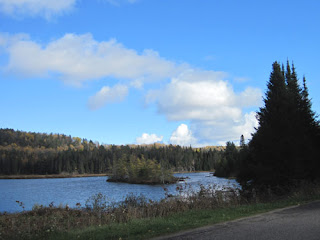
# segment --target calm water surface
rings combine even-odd
[[[61,204],[65,205],[67,204],[71,207],[75,207],[76,203],[80,203],[83,207],[88,198],[100,192],[106,196],[108,201],[113,202],[118,202],[124,200],[125,196],[131,193],[138,195],[142,194],[149,199],[155,200],[159,200],[165,197],[162,185],[146,185],[119,183],[106,182],[108,177],[88,177],[84,178],[71,178],[49,179],[0,179],[0,212],[13,212],[22,211],[22,208],[15,202],[18,201],[24,202],[25,210],[31,210],[34,204],[40,204],[48,206],[53,201],[55,206]],[[211,174],[202,172],[203,173],[192,173],[174,174],[178,177],[190,177],[186,181],[195,190],[199,189],[199,185],[202,184],[206,186],[211,185],[215,185],[219,187],[229,186],[233,187],[238,185],[236,181],[212,176]],[[177,184],[172,184],[166,186],[170,194],[177,194],[176,190]]]

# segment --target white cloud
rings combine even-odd
[[[9,56],[9,62],[5,70],[14,73],[18,73],[33,77],[58,77],[66,83],[81,86],[82,83],[90,80],[111,77],[130,80],[133,84],[139,83],[140,88],[143,82],[145,82],[157,80],[173,76],[184,68],[162,58],[154,50],[146,50],[139,54],[134,50],[126,48],[115,40],[97,42],[93,38],[91,34],[78,35],[74,34],[67,34],[61,38],[51,42],[43,46],[36,42],[25,38],[19,40],[7,42],[6,49]]]
[[[194,129],[194,132],[198,139],[202,139],[198,143],[198,145],[207,145],[205,143],[216,144],[221,145],[225,145],[227,141],[232,141],[239,144],[240,136],[243,134],[246,140],[250,139],[255,127],[258,127],[258,122],[255,116],[255,112],[251,112],[249,113],[244,113],[241,117],[241,119],[236,122],[232,119],[228,119],[227,117],[222,121],[216,122],[218,121],[192,121],[191,128]]]
[[[189,120],[192,131],[195,138],[200,140],[197,144],[204,142],[211,142],[220,143],[223,141],[232,141],[237,140],[242,133],[248,139],[256,126],[256,118],[251,114],[244,114],[242,108],[260,106],[262,92],[258,89],[250,87],[239,93],[235,93],[231,85],[224,79],[226,75],[219,72],[196,70],[190,70],[175,78],[162,89],[150,91],[147,97],[147,102],[156,102],[159,113],[164,114],[170,121],[184,121]]]
[[[177,78],[173,78],[172,80],[164,89],[152,91],[151,90],[147,96],[147,102],[157,102],[159,112],[165,114],[169,120],[179,121],[184,120],[218,121],[223,120],[227,117],[236,121],[240,119],[242,114],[241,107],[256,106],[260,103],[261,93],[259,89],[249,88],[239,94],[235,93],[232,88],[224,78],[224,74],[219,72],[194,70],[191,70],[182,74]]]
[[[0,44],[1,50],[5,49],[7,48],[9,44],[13,44],[17,42],[18,41],[24,40],[28,40],[29,38],[30,37],[26,34],[18,34],[12,35],[5,33],[0,33]]]
[[[241,123],[237,125],[234,125],[232,129],[238,137],[237,141],[238,140],[239,140],[241,135],[243,134],[246,140],[251,138],[251,134],[254,132],[254,128],[257,128],[258,126],[258,121],[256,117],[256,112],[249,112],[251,113],[246,113],[243,118]]]
[[[241,107],[246,107],[257,106],[261,104],[262,98],[262,94],[261,90],[257,88],[247,87],[246,89],[237,96],[237,105]]]
[[[52,41],[46,44],[41,44],[31,40],[29,36],[21,34],[17,35],[0,34],[0,48],[8,53],[8,64],[2,68],[9,73],[20,74],[24,77],[40,77],[57,78],[68,84],[80,86],[93,80],[102,80],[108,85],[109,79],[118,80],[122,83],[111,88],[106,86],[88,100],[89,109],[97,109],[107,104],[121,101],[127,96],[130,86],[141,90],[146,82],[163,81],[171,80],[162,88],[149,91],[146,97],[146,103],[155,103],[159,113],[165,115],[170,121],[190,121],[190,131],[186,124],[188,134],[184,136],[185,141],[176,131],[172,136],[172,143],[184,145],[195,144],[200,145],[206,143],[216,144],[226,141],[233,141],[239,139],[240,135],[244,134],[246,138],[250,138],[250,134],[258,124],[253,113],[244,113],[244,108],[260,107],[262,94],[260,89],[248,87],[241,92],[234,92],[232,85],[225,79],[228,77],[226,73],[213,71],[207,71],[192,68],[186,64],[178,64],[160,57],[158,53],[152,50],[145,50],[141,53],[126,47],[114,40],[104,41],[96,41],[91,34],[78,35],[74,34],[67,34],[61,38]],[[184,126],[178,131],[186,130]]]
[[[170,142],[173,144],[182,146],[186,146],[195,145],[197,141],[193,136],[191,132],[186,124],[182,124],[178,126],[178,127],[172,134],[170,138]]]
[[[136,139],[136,143],[139,144],[153,144],[151,143],[161,142],[163,140],[163,136],[158,136],[155,134],[153,134],[143,133],[141,137],[137,137]]]
[[[0,0],[0,11],[7,15],[16,16],[40,16],[44,17],[48,19],[55,15],[58,15],[70,10],[74,7],[76,0]]]
[[[128,94],[128,87],[124,85],[117,85],[112,88],[105,86],[98,92],[93,96],[90,97],[88,101],[88,106],[91,110],[95,110],[109,103],[121,102]]]

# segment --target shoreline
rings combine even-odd
[[[180,173],[178,174],[189,173],[212,173],[215,171],[213,170],[209,171],[174,171],[173,174],[177,174]]]
[[[29,174],[13,175],[0,175],[0,179],[42,179],[61,178],[71,178],[90,177],[97,177],[108,176],[111,174],[109,173],[102,173],[100,174],[51,174],[43,175],[33,174],[27,175]],[[174,174],[179,173],[195,173],[206,172],[211,173],[212,171],[183,171],[179,172],[173,172]]]
[[[180,181],[185,181],[183,180],[187,178],[179,177],[181,178],[176,177],[172,177],[174,178],[170,181],[167,180],[163,182],[160,181],[160,182],[148,180],[141,180],[129,181],[129,179],[114,179],[110,178],[105,181],[109,182],[123,183],[136,184],[155,185],[172,184],[176,183]]]
[[[34,174],[32,175],[0,175],[0,179],[43,179],[60,178],[72,178],[91,177],[99,177],[108,176],[108,174],[104,173],[102,174],[57,174],[39,175]]]

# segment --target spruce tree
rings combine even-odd
[[[304,130],[304,148],[307,153],[307,159],[309,164],[304,165],[304,170],[306,173],[306,177],[313,179],[320,179],[320,159],[318,155],[318,149],[320,145],[320,128],[319,121],[317,121],[317,117],[314,111],[312,111],[312,106],[310,98],[309,100],[309,95],[305,77],[303,77],[303,88],[301,94],[302,98],[301,99],[301,103],[300,110],[303,117],[302,122]]]
[[[242,183],[251,183],[255,186],[290,186],[302,180],[311,180],[319,177],[319,162],[316,157],[316,146],[319,142],[319,123],[316,121],[315,114],[312,110],[305,79],[303,81],[303,88],[300,87],[294,65],[293,64],[291,69],[288,61],[286,68],[275,61],[272,66],[272,70],[269,81],[267,85],[267,90],[264,102],[265,106],[261,108],[257,114],[257,118],[259,122],[259,127],[253,135],[249,145],[249,153],[247,159],[241,162],[247,166],[241,166],[238,178]]]
[[[303,120],[304,116],[301,112],[302,94],[302,90],[299,85],[295,68],[293,64],[291,70],[290,67],[289,62],[287,62],[286,78],[288,102],[287,106],[288,110],[287,114],[291,117],[287,124],[288,133],[287,133],[290,138],[290,142],[288,146],[289,147],[288,152],[285,159],[288,171],[287,175],[290,180],[304,178],[304,167],[302,164],[305,153],[303,145],[305,144],[305,139],[303,138],[305,130],[304,131]]]
[[[283,156],[286,155],[286,139],[282,137],[287,135],[285,125],[286,127],[288,121],[286,111],[287,113],[287,95],[284,71],[278,63],[274,62],[272,67],[273,69],[270,76],[270,79],[267,86],[268,90],[264,99],[265,107],[260,108],[260,110],[257,114],[257,118],[259,122],[259,127],[249,143],[250,150],[252,157],[249,168],[252,172],[251,177],[255,184],[265,183],[271,185],[275,184],[275,182],[279,180],[275,176],[283,176]]]

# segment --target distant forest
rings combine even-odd
[[[233,143],[228,143],[227,149],[222,147],[200,148],[183,147],[179,146],[158,144],[146,145],[127,145],[123,146],[109,145],[101,145],[90,140],[73,137],[62,134],[52,134],[18,131],[11,129],[0,129],[0,174],[4,175],[15,174],[48,174],[77,173],[81,174],[88,173],[111,173],[113,167],[120,161],[129,161],[134,158],[148,159],[160,164],[162,168],[174,171],[208,171],[212,170],[218,165],[223,165],[230,157],[230,152],[239,152]]]

